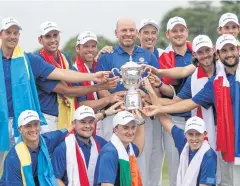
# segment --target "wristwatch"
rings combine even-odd
[[[106,116],[105,110],[101,110],[103,111],[99,112],[103,114],[103,119],[106,118],[107,114]]]

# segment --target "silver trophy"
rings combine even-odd
[[[145,68],[135,62],[133,62],[131,56],[130,57],[130,61],[123,65],[120,69],[114,68],[111,70],[114,76],[116,76],[113,71],[117,71],[122,77],[120,81],[128,91],[126,95],[125,96],[124,101],[126,110],[141,109],[142,107],[142,102],[140,93],[135,89],[138,89],[141,81],[143,80],[142,75],[146,70],[147,69],[149,69],[148,76],[150,75],[151,71],[151,69],[149,68]]]

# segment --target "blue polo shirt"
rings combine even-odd
[[[192,53],[188,48],[186,52],[184,55],[185,56],[180,55],[175,53],[176,65],[176,67],[184,67],[189,65],[192,64]],[[178,85],[174,85],[174,86],[176,93],[177,94],[178,94],[184,85],[187,79],[187,76],[186,78],[180,79],[178,80],[179,84]],[[191,112],[184,112],[186,113],[181,113],[171,114],[172,116],[189,117],[191,116]]]
[[[66,146],[65,139],[62,143],[57,146],[53,153],[52,158],[52,163],[54,171],[55,177],[63,181],[65,185],[68,185],[67,169],[66,160]],[[92,144],[90,140],[88,144],[87,144],[80,140],[76,137],[78,145],[82,149],[86,163],[87,168],[89,163],[91,152],[91,150]],[[93,137],[98,143],[101,149],[103,148],[103,146],[108,142],[99,136],[93,136]]]
[[[110,183],[114,185],[115,186],[120,186],[120,180],[119,163],[119,159],[117,150],[114,145],[110,142],[109,141],[101,150],[98,159],[96,167],[95,174],[94,186],[100,186],[102,182],[103,183]],[[132,143],[132,145],[136,158],[139,154],[139,150],[137,146],[136,145]],[[129,145],[128,148],[126,150],[129,154]]]
[[[20,162],[17,155],[15,148],[15,144],[10,150],[6,157],[6,159],[4,163],[4,170],[3,175],[0,182],[4,183],[4,186],[23,186],[22,182],[21,169]],[[52,154],[56,146],[63,140],[64,140],[66,135],[68,131],[65,129],[61,130],[59,130],[42,134],[44,138],[50,155]],[[31,156],[32,166],[32,172],[36,185],[39,185],[38,181],[37,172],[38,155],[38,151],[35,151],[29,148],[28,147]]]
[[[113,53],[106,53],[101,55],[97,63],[97,71],[110,71],[114,68],[120,69],[122,65],[123,65],[127,62],[129,62],[129,58],[130,58],[129,54],[124,51],[120,46],[121,45],[117,45],[113,50]],[[159,69],[159,64],[157,59],[152,52],[146,50],[137,46],[136,45],[132,53],[132,60],[135,62],[144,62],[144,64],[147,64],[155,67]],[[110,93],[114,93],[119,91],[123,91],[126,90],[124,86],[118,82],[117,87],[113,89],[110,90]],[[116,72],[115,73],[116,75],[120,75]]]
[[[57,93],[53,92],[54,89],[60,81],[56,80],[37,80],[36,82],[38,93],[39,100],[41,109],[42,112],[50,115],[57,116],[58,116],[58,106],[57,97]],[[67,60],[70,68],[70,70],[72,66],[70,58],[64,53],[63,54]],[[44,60],[44,59],[40,53],[35,54],[38,55],[40,57]]]
[[[212,185],[210,186],[216,185],[216,178],[217,160],[217,156],[215,152],[214,152],[212,148],[210,148],[204,155],[200,167],[200,171],[197,180],[197,185],[195,186],[199,186],[201,184]],[[179,157],[180,156],[184,147],[187,142],[187,140],[185,136],[184,135],[184,131],[176,126],[174,125],[171,132],[175,143],[175,145],[179,153]],[[189,164],[197,152],[198,151],[193,151],[189,150]]]
[[[199,105],[200,105],[207,109],[208,108],[210,107],[212,103],[216,106],[215,104],[214,87],[214,80],[216,76],[214,76],[210,78],[210,79],[206,84],[203,89],[196,94],[192,99],[192,101]],[[235,81],[236,71],[234,75],[230,74],[227,73],[226,75],[228,80],[230,84],[230,90],[231,96],[232,106],[234,106],[234,104],[240,104],[236,101],[235,100],[234,94],[235,88]]]
[[[38,56],[31,53],[26,53],[26,55],[29,60],[30,64],[33,74],[35,81],[44,81],[55,68],[53,65],[48,64]],[[4,74],[6,89],[7,99],[8,105],[8,109],[9,117],[13,117],[14,116],[13,112],[12,95],[11,75],[11,59],[8,59],[3,56],[2,58]]]

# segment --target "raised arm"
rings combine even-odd
[[[147,65],[143,65],[148,67],[151,68],[152,73],[156,74],[157,75],[169,77],[175,79],[179,79],[187,77],[193,73],[195,71],[196,67],[192,64],[189,65],[184,67],[178,67],[167,69],[158,69]]]
[[[108,79],[106,78],[112,73],[108,71],[104,71],[93,73],[87,73],[75,72],[77,71],[63,69],[55,68],[49,75],[46,79],[59,80],[67,82],[74,82],[74,83],[86,81],[104,82]]]

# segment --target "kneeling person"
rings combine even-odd
[[[120,185],[129,186],[133,185],[138,186],[142,186],[142,183],[139,169],[138,168],[136,157],[140,155],[143,150],[144,144],[144,121],[141,115],[138,111],[135,111],[135,116],[127,111],[121,111],[114,116],[113,121],[113,130],[114,132],[111,138],[110,142],[107,143],[100,152],[96,168],[94,186],[100,185],[101,186],[109,186]]]
[[[50,156],[55,148],[65,137],[68,131],[66,129],[45,133],[40,135],[40,121],[39,116],[36,111],[30,110],[25,110],[19,115],[18,122],[18,128],[21,135],[18,140],[17,144],[12,147],[6,157],[4,165],[4,169],[3,174],[0,185],[3,183],[4,186],[18,186],[22,185],[31,186],[58,186],[54,175],[52,166]]]
[[[100,149],[107,143],[104,139],[99,136],[93,135],[94,130],[94,126],[96,122],[97,117],[94,113],[93,109],[90,107],[82,105],[74,113],[73,122],[72,120],[73,129],[67,136],[65,139],[55,150],[52,157],[52,162],[54,171],[57,181],[60,186],[64,185],[75,186],[75,185],[82,186],[92,186],[93,184],[96,163]],[[107,110],[104,114],[108,115]]]

